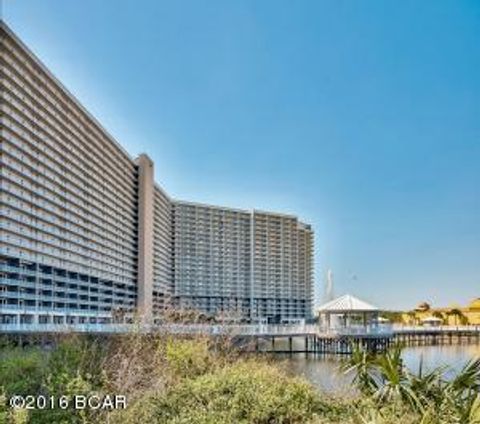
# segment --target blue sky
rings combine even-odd
[[[156,179],[173,197],[203,202],[292,213],[313,224],[316,235],[316,285],[320,292],[327,268],[333,269],[336,294],[350,292],[385,307],[410,308],[423,299],[438,305],[463,304],[480,294],[480,3],[476,1],[340,1],[246,1],[118,1],[4,0],[3,15],[8,24],[132,155],[146,151],[156,162]]]

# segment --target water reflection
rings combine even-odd
[[[339,369],[343,357],[329,355],[321,356],[306,356],[302,354],[289,355],[279,355],[278,359],[285,368],[297,375],[303,376],[322,391],[334,392],[341,395],[352,393],[351,381],[351,377],[344,375]],[[449,368],[449,372],[445,373],[447,378],[462,368],[465,363],[471,359],[480,357],[480,345],[453,345],[449,346],[427,346],[406,348],[403,352],[403,356],[406,366],[415,373],[418,372],[421,361],[424,370],[428,370],[439,366],[445,366]]]

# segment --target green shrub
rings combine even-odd
[[[165,353],[167,363],[170,371],[176,376],[182,378],[192,378],[203,374],[209,371],[214,364],[214,359],[212,355],[209,351],[208,339],[186,339],[184,340],[171,338],[167,341]]]
[[[319,412],[325,409],[312,387],[301,379],[288,377],[276,368],[260,362],[247,361],[231,365],[193,379],[188,379],[180,383],[155,400],[154,417],[153,422],[166,423],[292,423],[306,422]]]
[[[251,359],[240,357],[206,338],[180,339],[158,335],[136,335],[111,339],[106,344],[92,338],[69,336],[58,342],[52,350],[44,351],[31,347],[23,349],[4,346],[0,352],[0,424],[81,424],[156,424],[291,424],[298,423],[321,424],[394,424],[401,422],[412,424],[480,424],[480,359],[469,362],[453,379],[445,379],[444,369],[413,373],[403,365],[400,347],[379,355],[372,355],[357,349],[344,365],[345,371],[353,374],[353,383],[358,388],[356,397],[336,399],[321,394],[301,378],[292,377],[275,365],[261,358]],[[55,396],[80,394],[87,395],[103,393],[128,395],[128,409],[109,413],[87,410],[80,411],[56,409],[26,411],[9,409],[7,399],[14,394]]]
[[[106,353],[97,340],[71,335],[69,335],[60,341],[50,353],[48,357],[47,367],[50,392],[53,391],[63,393],[64,387],[70,379],[80,377],[96,387],[101,387],[103,377],[102,366]]]
[[[39,349],[32,349],[24,350],[20,348],[8,348],[2,354],[0,362],[0,389],[2,388],[7,396],[16,395],[26,395],[39,393],[45,374],[45,356]]]

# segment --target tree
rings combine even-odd
[[[445,319],[444,315],[439,311],[434,311],[432,314],[433,317],[438,318],[442,320],[442,324],[444,323]]]
[[[419,304],[416,309],[418,311],[425,312],[430,310],[431,308],[430,304],[426,302],[423,302]]]
[[[455,325],[458,325],[458,320],[460,320],[460,323],[465,323],[466,319],[466,318],[461,310],[457,308],[452,308],[448,313],[449,316],[453,316],[454,318]]]
[[[416,312],[414,311],[409,311],[407,314],[409,318],[410,323],[413,323],[415,325],[417,323],[417,319]]]

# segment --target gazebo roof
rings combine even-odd
[[[444,321],[440,318],[434,316],[431,316],[424,318],[420,321],[425,322],[440,322]]]
[[[318,308],[318,312],[324,313],[328,312],[332,313],[363,312],[378,312],[379,308],[368,303],[353,296],[349,294],[346,294],[322,305]]]

